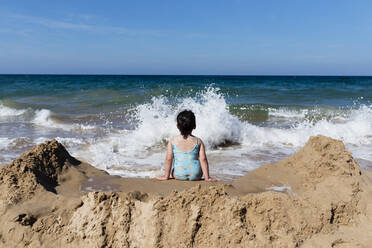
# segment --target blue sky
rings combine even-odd
[[[140,0],[132,1],[65,0],[33,1],[26,0],[6,1],[0,0],[0,73],[103,74],[223,74],[256,75],[372,75],[372,1],[354,0],[303,1],[269,0],[254,1],[242,0],[215,0],[181,1],[169,0],[147,1]]]

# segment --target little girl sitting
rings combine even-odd
[[[173,169],[172,176],[180,180],[200,180],[203,174],[205,181],[217,181],[209,176],[209,171],[208,162],[205,151],[205,147],[202,140],[192,135],[192,131],[196,128],[195,114],[189,110],[184,110],[177,115],[177,127],[181,134],[173,138],[168,142],[166,159],[165,160],[165,171],[164,176],[158,177],[155,179],[162,180],[168,180],[171,175],[171,168],[173,162]]]

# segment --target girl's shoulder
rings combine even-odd
[[[175,135],[177,136],[174,136],[170,138],[170,142],[173,144],[175,142],[179,139],[180,135]]]
[[[192,136],[195,138],[198,145],[199,147],[202,143],[202,142],[201,138],[200,138],[196,136]]]
[[[198,145],[201,146],[199,145],[203,144],[203,142],[201,138],[195,136],[195,137],[197,140]]]

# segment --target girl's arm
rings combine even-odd
[[[165,160],[165,165],[164,176],[157,177],[156,179],[161,180],[168,180],[170,176],[172,164],[173,158],[173,154],[172,143],[170,139],[167,146],[167,152]]]
[[[205,151],[205,147],[203,142],[199,138],[201,145],[200,143],[199,159],[203,173],[205,182],[206,181],[209,181],[212,182],[217,180],[209,176],[209,167],[207,157]]]

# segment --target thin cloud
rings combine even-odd
[[[10,14],[6,16],[6,17],[28,24],[38,25],[47,28],[57,30],[65,30],[80,31],[96,33],[103,34],[111,34],[131,36],[144,36],[161,37],[168,37],[178,35],[176,34],[162,31],[158,30],[132,30],[125,27],[120,26],[100,25],[94,25],[81,22],[77,23],[72,21],[59,20],[48,18],[33,16],[18,14]],[[191,33],[185,33],[181,34],[178,34],[185,38],[194,39],[204,39],[209,37],[205,34]],[[93,16],[85,15],[84,14],[85,18],[77,18],[81,20],[84,19],[88,20],[93,18]]]
[[[32,33],[32,30],[30,29],[16,29],[4,28],[0,28],[0,33],[9,34],[14,34],[23,36],[27,36],[28,34]]]
[[[195,33],[188,33],[190,34],[185,34],[184,37],[190,39],[204,39],[209,38],[209,36],[205,34]]]
[[[9,18],[16,19],[22,21],[27,24],[35,24],[43,26],[48,28],[59,29],[80,30],[94,30],[95,27],[91,25],[85,24],[76,23],[63,21],[46,18],[31,16],[17,14],[13,14],[8,16]]]
[[[29,24],[36,25],[51,29],[58,30],[64,30],[81,31],[97,33],[111,33],[121,35],[139,35],[148,34],[152,35],[156,32],[152,31],[148,32],[143,31],[139,32],[131,31],[127,28],[115,26],[105,26],[95,25],[83,23],[78,23],[70,21],[66,21],[53,19],[41,17],[25,15],[17,14],[10,14],[5,17],[15,20],[19,21],[25,24]]]

